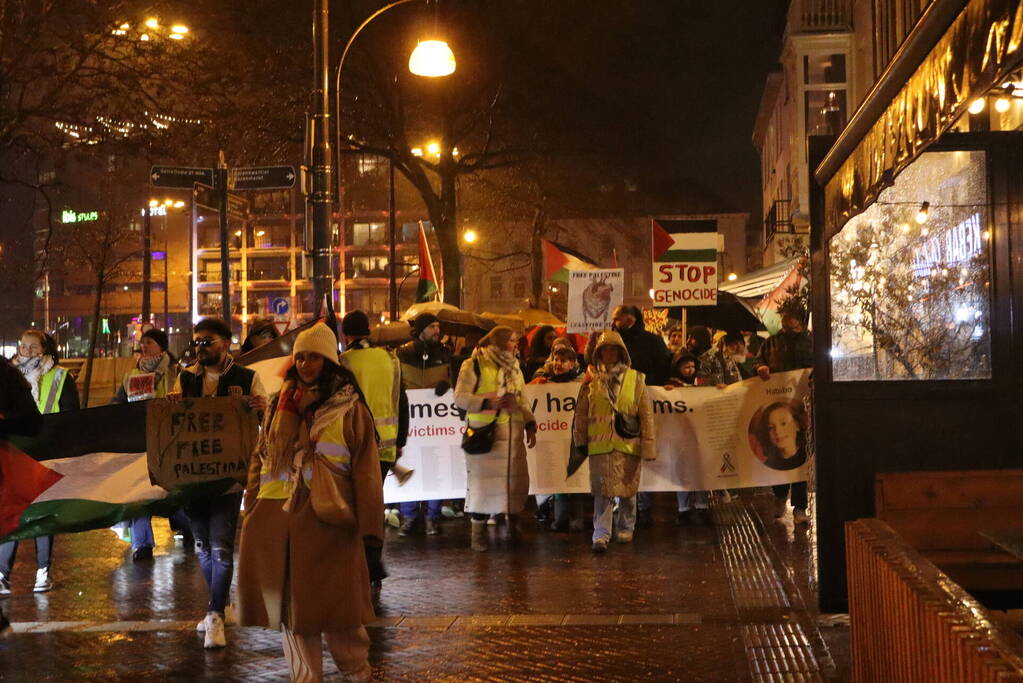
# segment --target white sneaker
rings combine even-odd
[[[53,584],[49,578],[48,572],[48,568],[39,568],[36,573],[36,579],[33,590],[35,592],[45,592],[50,590],[53,588]]]
[[[233,603],[229,603],[225,608],[224,619],[224,627],[232,627],[237,626],[238,622],[237,609]],[[205,631],[206,625],[206,617],[197,623],[196,630],[201,633]]]
[[[809,518],[806,510],[799,508],[794,508],[793,513],[793,519],[794,523],[800,524],[809,523]]]
[[[395,528],[400,528],[401,524],[401,521],[399,513],[397,509],[392,508],[385,511],[385,525]]]
[[[9,595],[11,592],[10,586],[8,578],[4,575],[0,573],[0,595]]]
[[[226,647],[226,642],[224,622],[222,617],[217,612],[209,612],[206,617],[204,648],[209,649]]]

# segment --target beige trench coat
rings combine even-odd
[[[588,457],[592,495],[601,495],[611,497],[632,497],[638,492],[643,460],[651,460],[656,458],[652,405],[643,382],[637,382],[633,403],[635,414],[639,414],[641,436],[631,441],[639,444],[639,451],[635,456],[616,451]],[[574,427],[574,445],[581,446],[588,444],[588,426],[590,413],[589,394],[590,390],[589,381],[584,381],[577,400]]]
[[[329,633],[366,624],[374,620],[363,540],[368,537],[380,541],[383,536],[383,512],[382,485],[374,423],[368,408],[360,400],[344,415],[343,434],[351,455],[351,505],[360,526],[355,533],[319,521],[312,509],[307,488],[299,489],[290,512],[283,511],[281,499],[256,499],[259,483],[260,457],[253,454],[245,496],[245,517],[242,525],[238,577],[239,618],[242,625],[279,629],[282,618],[293,632],[302,635]]]
[[[531,409],[523,396],[518,395],[518,406],[508,423],[497,425],[493,449],[485,454],[474,455],[466,454],[467,478],[466,511],[484,514],[518,514],[524,509],[529,490],[529,479],[524,438],[525,425],[535,422]],[[472,358],[462,363],[455,389],[454,402],[468,413],[480,411],[486,397],[475,393],[477,375]]]

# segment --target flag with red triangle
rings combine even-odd
[[[542,240],[544,259],[544,272],[546,280],[568,283],[570,270],[590,270],[597,269],[597,265],[591,262],[583,256],[564,246],[548,240]]]
[[[420,303],[430,301],[438,291],[438,284],[423,223],[419,222],[419,279],[416,294],[416,302]]]

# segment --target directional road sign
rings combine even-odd
[[[218,193],[212,186],[198,182],[194,184],[193,195],[193,199],[197,206],[204,208],[211,211],[219,211],[219,204]],[[228,215],[238,218],[245,218],[249,212],[249,202],[240,196],[235,194],[228,193]]]
[[[265,167],[236,168],[229,171],[229,189],[239,191],[277,189],[286,189],[294,186],[296,179],[295,169],[291,166],[271,166]]]
[[[273,314],[279,316],[285,316],[289,314],[290,310],[290,302],[288,298],[284,297],[277,297],[272,300],[270,308]]]
[[[178,167],[168,166],[152,166],[150,176],[153,187],[172,189],[192,189],[195,183],[204,183],[212,186],[214,182],[214,169],[210,168]]]

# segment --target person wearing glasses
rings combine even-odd
[[[191,523],[198,557],[210,594],[207,614],[197,628],[205,633],[204,648],[225,647],[225,617],[234,568],[234,541],[242,494],[237,492],[194,501],[186,506],[185,511]],[[194,326],[192,343],[198,363],[179,373],[171,399],[234,396],[247,398],[250,407],[260,413],[266,411],[267,394],[254,370],[237,365],[230,353],[231,329],[219,319],[206,318]]]
[[[10,361],[27,382],[39,413],[46,414],[79,409],[79,396],[74,379],[67,370],[58,365],[59,355],[55,340],[40,330],[28,329],[22,335],[19,342],[17,355]],[[53,535],[36,537],[35,541],[37,569],[33,592],[45,592],[51,590],[53,585],[49,572],[52,557]],[[0,545],[0,595],[10,594],[10,577],[15,561],[18,542],[7,542]]]

